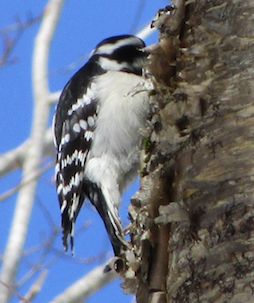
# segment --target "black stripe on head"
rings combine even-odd
[[[145,46],[145,43],[140,39],[134,36],[128,35],[123,36],[118,36],[109,38],[102,41],[96,48],[93,54],[93,57],[96,57],[102,69],[109,71],[110,70],[122,71],[134,73],[140,75],[142,74],[142,69],[145,60],[148,54],[142,50]]]

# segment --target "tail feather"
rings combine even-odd
[[[118,210],[112,206],[110,210],[106,201],[101,189],[94,183],[89,182],[89,186],[86,184],[84,191],[88,198],[96,208],[102,219],[106,228],[109,237],[115,254],[116,256],[120,256],[121,248],[126,246],[126,242],[124,239],[122,229],[122,223],[120,218],[118,214]]]

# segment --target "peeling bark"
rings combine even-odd
[[[254,6],[253,1],[229,0],[199,0],[186,2],[185,10],[179,7],[182,1],[175,1],[175,13],[164,20],[159,48],[174,49],[174,54],[167,57],[167,51],[154,53],[151,64],[152,72],[156,78],[154,99],[158,109],[154,114],[151,120],[150,150],[146,153],[146,162],[141,183],[142,188],[134,198],[130,210],[132,225],[130,230],[134,253],[139,263],[132,279],[126,279],[123,286],[132,285],[132,290],[136,292],[138,302],[253,302],[254,278],[253,243],[254,215],[253,203],[254,173],[254,71]],[[178,25],[179,31],[172,31],[172,19],[178,15],[180,8],[183,17]],[[156,75],[156,66],[161,67],[161,56],[166,73],[159,68]],[[171,76],[168,71],[176,70]]]

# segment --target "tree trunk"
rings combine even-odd
[[[157,302],[254,302],[254,243],[253,239],[254,221],[253,196],[254,182],[254,47],[254,3],[250,0],[196,0],[184,2],[175,0],[175,7],[168,8],[162,20],[156,21],[155,26],[161,30],[160,42],[151,59],[150,70],[156,79],[153,106],[154,113],[151,119],[151,134],[144,139],[145,163],[142,173],[141,190],[134,198],[130,210],[132,224],[130,231],[136,262],[128,264],[135,275],[126,275],[124,286],[126,291],[136,291],[138,303]]]

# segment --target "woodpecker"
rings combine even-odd
[[[129,184],[137,178],[138,174],[141,143],[141,137],[139,130],[145,126],[149,108],[149,99],[147,91],[132,91],[143,81],[142,70],[148,54],[144,49],[145,45],[141,39],[131,35],[124,35],[108,38],[99,43],[92,53],[87,63],[71,78],[62,91],[56,110],[53,121],[54,136],[56,149],[56,164],[55,169],[57,192],[62,216],[63,244],[67,252],[69,241],[73,252],[74,238],[74,225],[84,200],[89,199],[100,215],[104,223],[116,256],[120,254],[121,250],[126,244],[123,233],[121,220],[118,212],[121,204],[122,194]]]

